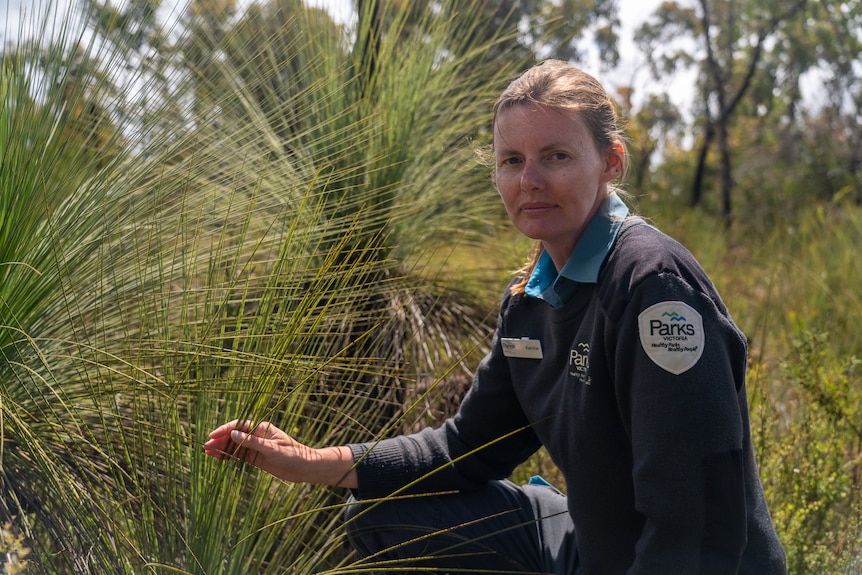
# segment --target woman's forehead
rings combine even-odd
[[[577,138],[587,135],[584,122],[577,111],[534,104],[523,104],[517,106],[507,107],[499,112],[494,124],[494,134],[495,146],[502,141],[513,139],[522,139],[526,136],[556,138],[563,136],[570,138]]]

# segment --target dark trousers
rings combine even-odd
[[[475,491],[447,494],[425,495],[396,498],[382,502],[365,502],[353,500],[346,512],[346,526],[351,543],[364,557],[362,564],[378,573],[404,571],[434,573],[450,571],[460,573],[533,573],[571,575],[577,574],[577,549],[573,525],[566,507],[566,498],[555,489],[545,485],[518,486],[508,481],[494,481]]]

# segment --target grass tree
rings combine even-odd
[[[88,13],[51,5],[31,16],[17,45],[4,55],[0,92],[0,234],[0,519],[32,548],[26,570],[36,573],[292,573],[368,571],[345,548],[339,510],[343,494],[319,487],[285,484],[247,468],[204,458],[200,445],[213,426],[235,416],[275,422],[309,444],[375,439],[397,429],[405,412],[399,403],[422,373],[436,381],[481,339],[486,307],[448,288],[423,266],[430,250],[486,230],[496,202],[484,169],[473,164],[470,136],[482,143],[493,96],[521,64],[483,59],[487,46],[452,46],[480,22],[446,2],[402,34],[405,19],[391,13],[378,37],[373,75],[350,49],[351,38],[364,33],[362,16],[356,30],[338,30],[319,12],[286,1],[259,6],[214,34],[190,17],[180,38],[151,57],[133,57],[121,44],[86,27]],[[165,81],[156,98],[135,98],[158,78]]]

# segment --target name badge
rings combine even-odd
[[[504,354],[507,357],[519,358],[540,359],[543,357],[541,343],[540,341],[527,338],[501,338],[501,343]]]

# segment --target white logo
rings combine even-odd
[[[705,337],[701,315],[687,304],[677,301],[669,301],[656,304],[641,312],[638,319],[641,345],[652,361],[665,370],[676,375],[685,372],[697,363],[703,352]]]
[[[570,368],[569,372],[570,376],[574,377],[586,385],[591,385],[591,378],[589,372],[589,356],[590,344],[586,342],[580,342],[570,350],[570,355],[569,362]]]

